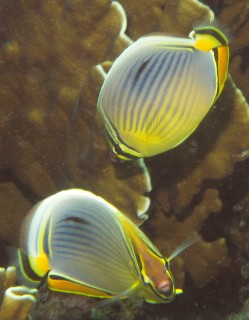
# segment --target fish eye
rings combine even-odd
[[[121,154],[121,156],[123,152],[121,148],[118,144],[115,143],[113,146],[113,151],[117,156]]]
[[[164,271],[171,269],[170,268],[170,262],[167,260],[165,260],[165,270]]]

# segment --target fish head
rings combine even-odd
[[[175,289],[175,282],[172,273],[171,273],[169,261],[165,258],[161,256],[158,256],[151,252],[149,252],[149,255],[144,254],[140,259],[142,266],[141,273],[141,277],[144,285],[146,289],[145,290],[146,294],[145,294],[144,298],[147,302],[154,303],[165,303],[169,302],[173,300],[176,294],[183,292],[181,289]]]

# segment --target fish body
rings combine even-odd
[[[190,33],[190,38],[169,37],[164,35],[153,35],[140,38],[124,51],[116,60],[106,77],[100,92],[98,103],[98,109],[104,124],[107,137],[114,152],[119,158],[127,160],[153,156],[174,148],[184,141],[196,128],[222,92],[227,75],[229,54],[228,41],[226,37],[219,29],[210,26],[197,28]]]
[[[87,191],[76,189],[72,189],[60,192],[43,200],[32,209],[23,222],[20,235],[20,245],[19,256],[22,273],[30,282],[37,284],[46,274],[48,287],[52,290],[72,293],[101,298],[126,298],[133,295],[140,297],[151,303],[162,303],[171,301],[182,289],[176,289],[173,277],[170,270],[169,261],[158,250],[141,230],[127,217],[116,208],[103,199]]]

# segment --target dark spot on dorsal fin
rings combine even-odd
[[[136,73],[134,78],[134,82],[138,81],[139,78],[144,70],[148,64],[150,60],[149,59],[145,61],[144,61],[140,67],[138,69]]]
[[[77,223],[89,225],[88,221],[84,220],[84,219],[72,216],[67,218],[63,221],[70,222],[72,222]]]

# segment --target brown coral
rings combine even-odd
[[[87,188],[102,196],[135,218],[135,213],[145,211],[149,203],[143,193],[150,190],[149,175],[142,163],[112,163],[108,155],[109,151],[99,119],[95,119],[97,97],[104,75],[102,70],[93,66],[106,60],[114,60],[131,41],[124,35],[124,13],[117,3],[111,5],[111,0],[86,1],[43,1],[41,5],[29,0],[25,2],[2,1],[0,8],[1,26],[0,30],[1,40],[0,60],[2,75],[0,80],[1,118],[0,134],[1,144],[0,158],[4,195],[3,202],[8,198],[12,206],[7,213],[12,216],[16,212],[22,216],[31,202],[62,189],[74,186]],[[198,231],[204,236],[201,241],[172,262],[179,287],[183,282],[185,271],[189,273],[197,286],[207,285],[213,278],[218,279],[220,269],[232,264],[228,272],[233,271],[235,260],[230,241],[248,255],[247,227],[243,224],[247,219],[247,197],[239,195],[237,204],[231,214],[231,201],[223,196],[224,190],[231,188],[225,179],[230,174],[232,183],[240,183],[241,177],[234,176],[234,167],[237,162],[245,163],[249,148],[249,124],[247,102],[230,78],[220,99],[194,134],[182,145],[176,149],[147,161],[153,180],[154,189],[151,195],[154,202],[151,212],[151,218],[145,225],[150,236],[167,257],[186,237]],[[128,16],[127,34],[134,40],[145,33],[159,31],[186,36],[195,24],[208,22],[214,15],[210,9],[196,0],[183,0],[169,1],[161,0],[141,1],[120,0]],[[205,1],[212,5],[225,26],[233,26],[236,38],[231,44],[232,59],[230,71],[236,83],[248,99],[248,65],[246,60],[248,47],[248,2],[228,0],[221,2]],[[3,232],[12,228],[12,234],[17,235],[17,225],[7,225],[4,217],[1,224],[1,237],[12,243],[17,241]],[[223,293],[229,285],[229,278],[218,287]],[[19,200],[23,204],[19,212],[18,204]],[[2,208],[1,217],[6,213]],[[221,230],[217,233],[217,223]],[[249,175],[245,169],[242,174]]]
[[[233,219],[228,231],[230,237],[235,244],[244,251],[246,255],[249,259],[249,235],[248,231],[249,211],[249,191],[248,189],[248,194],[235,205],[234,204],[233,211]]]
[[[13,245],[17,245],[18,230],[21,218],[25,215],[31,204],[59,190],[76,186],[93,191],[109,200],[122,210],[136,217],[136,212],[142,216],[149,206],[149,199],[143,195],[150,190],[150,181],[148,172],[142,161],[129,164],[130,171],[127,166],[113,163],[109,155],[109,149],[102,129],[96,117],[96,103],[99,89],[103,81],[104,72],[100,73],[94,66],[105,59],[110,59],[121,52],[130,42],[129,38],[123,34],[126,22],[122,7],[117,3],[106,0],[92,1],[87,0],[75,1],[44,1],[39,4],[31,0],[23,2],[3,1],[0,7],[1,26],[0,31],[1,46],[0,55],[1,74],[0,83],[1,122],[0,131],[1,147],[0,158],[2,182],[1,189],[1,200],[10,206],[3,205],[1,211],[0,237]],[[16,223],[10,222],[9,216],[13,222],[13,216],[17,216]]]
[[[0,269],[0,290],[1,298],[0,303],[1,301],[0,310],[0,320],[27,320],[28,313],[32,306],[35,302],[35,297],[37,290],[28,288],[24,286],[15,286],[16,276],[16,272],[15,267],[8,267],[5,271],[4,267]]]
[[[214,16],[207,6],[196,0],[179,0],[171,1],[159,0],[151,1],[149,0],[143,1],[142,6],[140,1],[126,0],[120,0],[121,4],[123,5],[126,12],[129,23],[128,25],[127,32],[131,37],[132,39],[136,39],[142,36],[142,35],[154,32],[165,32],[171,34],[186,36],[192,29],[194,24],[200,23],[210,22]]]
[[[167,217],[158,209],[156,213],[154,221],[151,222],[155,230],[154,241],[165,255],[165,256],[169,256],[174,249],[187,239],[197,232],[200,232],[202,225],[208,217],[211,212],[217,214],[221,209],[222,204],[220,200],[217,190],[213,189],[207,189],[204,193],[200,203],[197,204],[189,216],[183,219],[176,218],[177,216]],[[212,280],[217,275],[219,268],[223,268],[229,266],[229,261],[225,238],[221,238],[213,242],[208,243],[203,240],[198,241],[195,245],[182,254],[180,259],[183,259],[184,263],[181,267],[188,271],[197,286],[200,287],[204,286]],[[180,287],[183,285],[183,279],[179,278],[176,285]],[[179,271],[175,274],[179,275]]]
[[[231,46],[231,55],[230,72],[236,84],[243,92],[248,101],[249,98],[249,87],[248,89],[249,69],[248,57],[249,47],[248,37],[249,23],[249,4],[247,0],[235,1],[226,0],[223,5],[223,9],[218,16],[221,22],[229,29]]]
[[[5,212],[0,215],[0,234],[1,238],[15,246],[18,246],[19,236],[18,229],[23,219],[24,213],[27,213],[31,206],[31,203],[27,199],[21,192],[21,191],[14,182],[2,182],[0,185],[0,205],[3,211]]]

